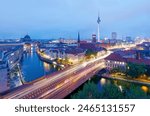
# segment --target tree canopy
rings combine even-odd
[[[88,49],[85,54],[87,57],[91,57],[91,55],[92,55],[96,56],[97,54],[97,52],[92,49]]]
[[[127,75],[131,77],[136,78],[146,73],[146,65],[142,64],[130,63],[128,63],[127,66],[127,70],[126,71]]]
[[[148,98],[149,100],[150,96],[141,89],[141,87],[134,84],[130,84],[130,88],[126,88],[126,87],[121,90],[120,89],[117,85],[113,84],[108,84],[104,85],[101,91],[98,89],[98,85],[93,82],[89,82],[84,85],[82,90],[80,90],[76,93],[71,96],[72,99],[143,99]]]

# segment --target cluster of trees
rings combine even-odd
[[[135,78],[136,78],[142,75],[146,74],[147,70],[146,69],[146,65],[142,64],[128,63],[127,66],[126,72],[128,76]]]
[[[78,92],[71,96],[72,99],[150,99],[150,96],[145,93],[145,92],[141,90],[140,86],[136,86],[133,84],[131,84],[129,89],[125,88],[124,88],[122,92],[119,87],[114,84],[108,84],[104,85],[101,91],[98,89],[98,85],[96,83],[92,82],[90,82],[86,83],[83,87],[83,89],[78,91]]]
[[[150,66],[146,66],[146,75],[149,76],[150,76]]]
[[[88,49],[85,54],[85,55],[87,59],[91,58],[91,56],[95,56],[96,57],[97,56],[97,52],[92,49]]]
[[[72,64],[70,63],[68,58],[62,59],[57,58],[53,61],[55,61],[60,64],[67,65],[68,64]]]
[[[150,76],[150,66],[147,66],[144,64],[128,63],[126,67],[126,70],[122,69],[118,67],[119,68],[115,68],[110,71],[110,73],[115,73],[119,72],[123,73],[129,77],[136,78],[142,75],[147,74],[145,75]]]

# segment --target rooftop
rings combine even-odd
[[[7,46],[0,46],[0,56],[1,64],[3,60],[4,61],[5,58],[14,51],[15,51],[23,47],[22,45],[15,46],[9,45],[5,45]]]
[[[127,62],[134,63],[142,64],[149,65],[150,65],[150,59],[137,59],[133,58],[129,58],[128,57]]]
[[[27,35],[23,38],[30,39],[31,39],[29,35]]]
[[[105,60],[110,60],[114,61],[125,62],[125,58],[123,58],[120,54],[114,53],[110,54],[107,58],[106,56]]]
[[[105,58],[105,60],[115,61],[124,62],[136,63],[141,64],[150,65],[150,59],[143,59],[129,58],[122,58],[124,57],[117,53],[112,53],[112,54]]]
[[[117,51],[116,53],[120,54],[121,56],[132,55],[136,54],[137,51],[135,50],[126,50],[124,51]]]
[[[78,54],[85,52],[83,49],[79,48],[67,48],[66,51],[66,53],[71,54],[77,55]]]

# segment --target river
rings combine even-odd
[[[121,91],[124,89],[122,88],[130,88],[131,86],[131,85],[135,84],[133,85],[142,89],[140,90],[142,90],[147,93],[147,92],[150,93],[150,86],[145,85],[143,84],[139,84],[127,82],[119,80],[115,80],[111,79],[100,78],[100,81],[98,83],[98,87],[100,91],[103,87],[103,85],[109,84],[113,84],[117,86],[118,86]]]
[[[39,78],[48,74],[50,74],[58,70],[59,69],[55,66],[47,63],[40,60],[36,52],[35,53],[35,49],[34,49],[29,53],[24,53],[23,56],[21,63],[21,67],[23,75],[24,81],[26,82],[30,82]]]

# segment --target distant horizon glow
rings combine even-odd
[[[111,32],[117,32],[118,38],[129,36],[133,38],[138,36],[141,37],[150,37],[150,32],[149,34],[150,26],[149,20],[150,18],[150,6],[149,8],[150,0],[127,0],[123,1],[119,0],[60,0],[54,0],[56,1],[48,0],[33,0],[26,0],[22,1],[18,0],[12,0],[14,1],[6,0],[4,1],[0,0],[0,12],[1,16],[0,21],[0,39],[12,39],[21,38],[25,36],[26,34],[30,35],[32,39],[57,39],[61,37],[64,38],[71,38],[76,39],[79,31],[81,35],[81,39],[90,39],[93,33],[97,35],[97,24],[98,12],[100,15],[101,20],[100,27],[100,34],[101,38],[111,38]]]

